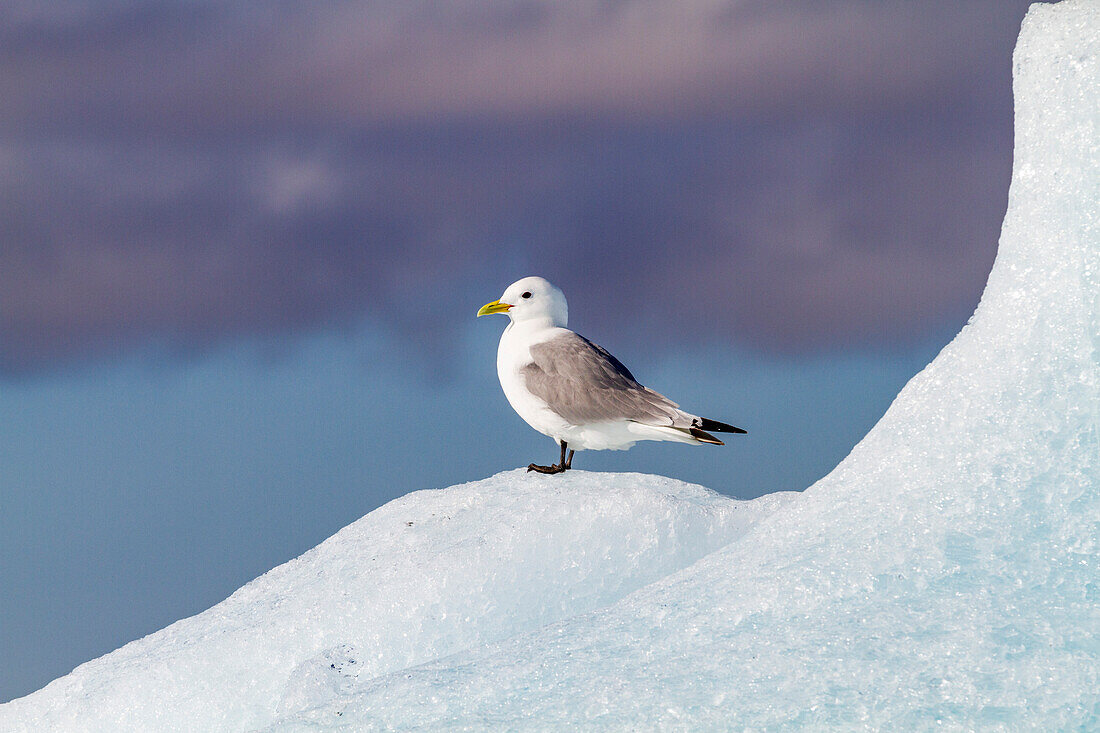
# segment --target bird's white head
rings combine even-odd
[[[568,313],[566,300],[562,291],[543,278],[532,276],[517,281],[508,287],[499,300],[488,303],[477,312],[478,316],[496,313],[506,313],[514,323],[538,320],[549,320],[549,325],[560,327],[567,327]]]

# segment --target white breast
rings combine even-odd
[[[506,397],[513,408],[532,428],[560,442],[569,430],[569,424],[554,412],[540,399],[528,391],[521,370],[533,361],[530,350],[532,345],[548,340],[564,330],[543,324],[512,323],[504,330],[499,344],[497,358],[497,368],[499,380]]]

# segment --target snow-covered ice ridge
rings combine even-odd
[[[366,681],[604,607],[735,540],[794,493],[790,492],[751,502],[734,501],[702,487],[652,475],[572,472],[553,478],[514,470],[480,481],[440,490],[414,492],[375,510],[306,553],[247,584],[222,603],[84,665],[36,693],[0,707],[0,731],[13,730],[252,730],[328,701]]]
[[[575,473],[543,478],[510,471],[480,482],[408,495],[371,513],[309,552],[251,582],[223,603],[91,662],[28,697],[0,706],[0,730],[651,729],[689,730],[794,729],[1100,730],[1100,120],[1100,2],[1066,0],[1030,10],[1015,53],[1016,158],[999,252],[980,305],[967,327],[900,394],[886,415],[837,469],[806,491],[739,503],[693,486],[655,476]]]

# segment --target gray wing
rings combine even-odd
[[[556,413],[574,425],[603,421],[626,419],[650,425],[663,425],[681,427],[691,425],[691,417],[680,411],[677,404],[640,384],[623,364],[604,349],[573,332],[569,332],[531,347],[533,362],[522,368],[525,384],[530,392],[544,401]]]

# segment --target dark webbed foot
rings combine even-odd
[[[568,460],[566,456],[567,442],[561,441],[561,456],[559,462],[550,466],[543,466],[532,463],[528,465],[528,472],[534,471],[545,474],[554,474],[561,473],[571,468],[571,462],[574,452],[569,450]]]
[[[564,472],[569,467],[556,464],[549,466],[543,466],[532,463],[527,467],[528,472],[534,471],[545,474],[554,474]]]

